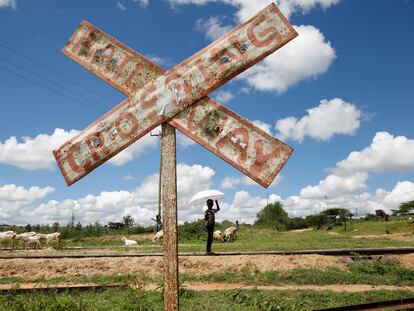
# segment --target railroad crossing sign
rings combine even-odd
[[[157,126],[166,121],[241,171],[264,187],[269,186],[292,152],[291,148],[269,135],[212,99],[204,96],[279,48],[298,35],[273,3],[248,21],[236,27],[202,50],[167,72],[147,59],[85,22],[81,24],[64,48],[64,53],[100,77],[107,81],[129,97],[79,134],[53,152],[68,186],[72,184],[115,155]]]
[[[82,22],[63,49],[66,55],[115,87],[129,97],[77,135],[52,152],[68,185],[72,184],[149,132],[162,123],[162,167],[164,179],[162,185],[164,221],[164,269],[165,276],[164,299],[164,308],[170,310],[178,310],[178,262],[177,229],[175,128],[194,140],[263,186],[268,187],[290,156],[292,148],[268,134],[206,95],[218,87],[272,53],[297,36],[296,32],[276,6],[272,3],[249,20],[237,26],[208,46],[168,71],[162,68],[85,21]]]

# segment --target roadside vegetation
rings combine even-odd
[[[318,292],[309,290],[299,291],[262,291],[255,289],[248,290],[244,289],[226,291],[206,292],[196,292],[182,288],[180,292],[180,310],[204,310],[208,311],[223,310],[255,311],[260,310],[310,310],[387,300],[403,299],[412,297],[412,293],[404,291],[375,291],[355,293],[342,293],[327,291]],[[114,311],[119,310],[162,310],[163,305],[161,292],[136,290],[129,288],[116,288],[112,289],[79,291],[69,290],[65,292],[58,292],[51,289],[47,292],[7,294],[0,295],[0,308],[11,311],[24,310],[39,311],[64,310],[88,310],[92,311],[97,310],[103,311],[108,310]]]

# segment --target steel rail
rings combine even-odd
[[[331,256],[362,255],[374,255],[397,254],[405,254],[414,253],[414,247],[392,247],[390,248],[354,248],[332,249],[300,250],[274,251],[239,252],[216,252],[214,256],[244,256],[267,255],[312,255],[314,254]],[[0,254],[0,259],[13,259],[17,258],[26,259],[42,259],[65,258],[102,258],[106,257],[108,258],[115,257],[113,258],[122,257],[163,257],[162,253],[147,252],[149,253],[126,253],[116,254],[112,253],[90,254],[40,254],[17,256]],[[206,254],[197,252],[183,252],[178,255],[182,257],[201,256],[206,256]]]

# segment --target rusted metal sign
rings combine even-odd
[[[275,5],[271,4],[248,21],[236,27],[202,50],[169,71],[165,72],[159,67],[101,32],[95,32],[85,23],[79,27],[64,49],[65,53],[131,97],[124,101],[54,152],[55,157],[68,185],[72,184],[84,176],[160,124],[174,117],[170,122],[174,126],[264,186],[268,186],[290,155],[291,148],[276,140],[211,99],[202,98],[207,94],[293,39],[297,34]],[[195,108],[185,109],[202,99]]]
[[[291,148],[277,139],[264,132],[259,128],[212,99],[205,97],[189,108],[185,109],[168,121],[171,125],[233,166],[263,186],[268,187],[280,170],[292,152]],[[163,68],[114,39],[88,22],[83,21],[78,28],[63,50],[66,55],[96,75],[116,88],[125,95],[129,96],[165,72]],[[114,66],[111,61],[115,56],[116,61]],[[76,38],[84,38],[81,44]],[[88,55],[95,55],[91,59]]]

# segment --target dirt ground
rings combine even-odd
[[[31,281],[43,277],[47,278],[60,277],[104,275],[132,273],[140,275],[163,276],[163,264],[162,257],[135,257],[133,258],[70,258],[48,259],[0,259],[0,277],[20,277],[25,281]],[[214,272],[233,271],[284,271],[296,268],[312,268],[322,270],[332,267],[345,269],[345,264],[340,261],[341,257],[316,255],[256,255],[254,256],[224,256],[208,257],[204,256],[180,257],[180,273],[186,273],[196,275],[200,275]],[[414,268],[414,254],[395,255],[404,267]]]

